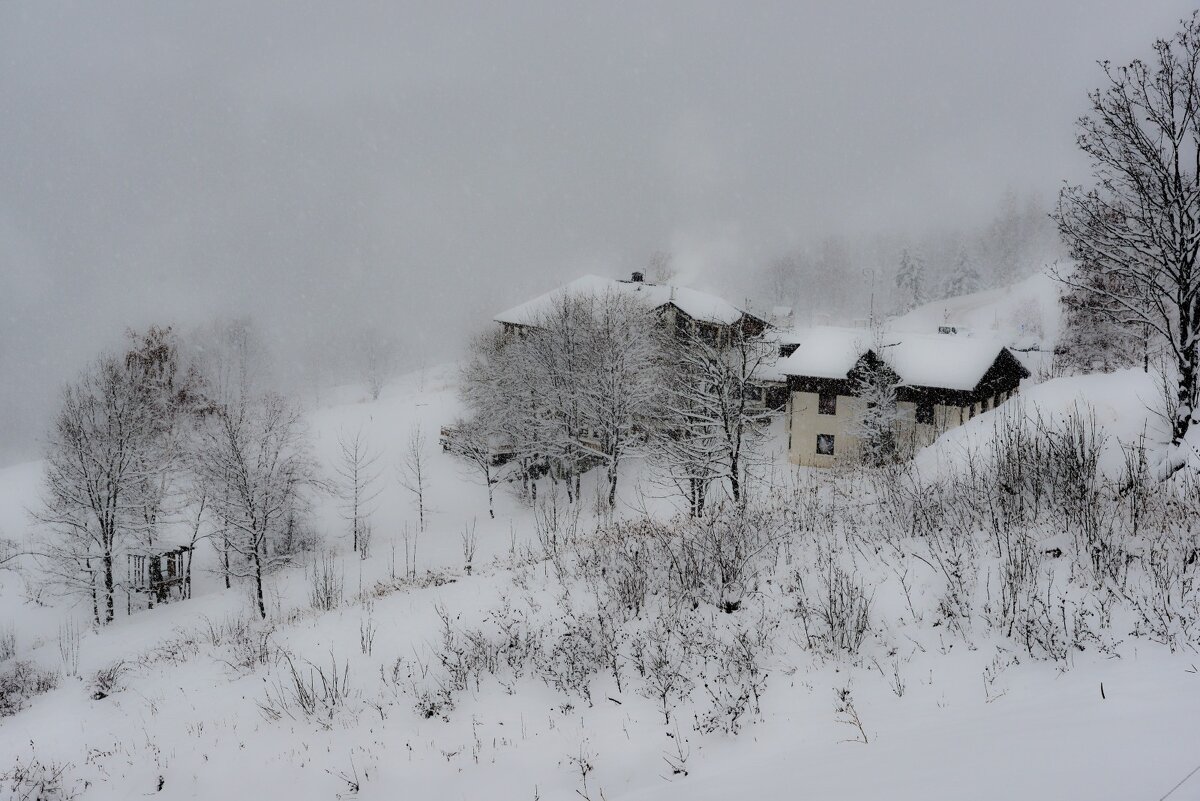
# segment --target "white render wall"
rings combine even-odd
[[[830,467],[839,461],[858,458],[858,438],[852,433],[858,416],[856,397],[839,394],[835,416],[818,414],[818,392],[792,392],[789,398],[787,413],[789,443],[788,448],[789,461],[794,464],[813,467]],[[934,424],[916,424],[916,403],[905,401],[898,403],[898,441],[901,447],[919,448],[930,444],[942,433],[971,419],[970,407],[934,404]],[[816,439],[818,434],[832,434],[835,438],[835,452],[833,456],[816,453]],[[992,410],[1003,400],[1003,396],[988,398],[987,409]],[[983,413],[978,402],[975,406],[975,415]]]

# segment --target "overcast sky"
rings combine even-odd
[[[990,214],[1005,187],[1053,198],[1062,179],[1082,176],[1071,127],[1100,76],[1095,60],[1142,56],[1190,10],[1183,2],[1091,2],[489,3],[65,3],[0,3],[0,463],[34,455],[59,389],[100,346],[116,342],[124,328],[161,320],[187,326],[218,314],[255,313],[270,330],[317,343],[331,332],[373,323],[437,359],[452,357],[465,332],[499,310],[587,269],[617,275],[639,266],[654,248],[671,249],[689,276],[728,275],[812,238],[969,223]]]

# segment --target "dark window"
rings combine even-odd
[[[836,415],[837,411],[837,394],[832,392],[819,392],[818,413],[822,415]]]
[[[932,425],[934,422],[934,404],[931,402],[922,402],[917,405],[916,410],[916,423]]]
[[[834,435],[826,434],[818,434],[816,440],[816,453],[822,455],[834,455]]]

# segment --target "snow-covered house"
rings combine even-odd
[[[667,325],[680,329],[688,327],[718,342],[729,336],[730,331],[740,329],[746,334],[755,335],[762,333],[768,325],[765,320],[714,295],[689,288],[646,282],[642,272],[634,272],[629,280],[617,280],[589,274],[496,315],[493,320],[509,329],[537,326],[537,321],[552,310],[557,300],[565,296],[598,296],[608,293],[625,294],[642,301],[648,309],[659,314]]]
[[[820,327],[788,334],[788,344],[792,352],[776,364],[774,370],[787,384],[788,454],[794,464],[823,467],[858,452],[857,430],[861,412],[852,376],[866,365],[884,365],[893,374],[896,384],[898,434],[916,446],[926,445],[943,432],[1003,403],[1018,391],[1020,382],[1031,374],[1006,346],[992,340],[958,335],[886,332],[876,337],[867,329]]]

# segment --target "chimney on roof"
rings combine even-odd
[[[644,280],[644,273],[640,271],[633,271],[631,277],[631,282],[636,283],[642,283]]]

